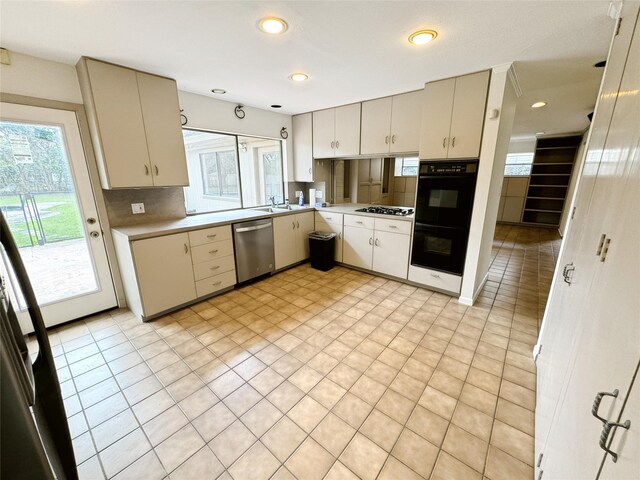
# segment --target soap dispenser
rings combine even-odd
[[[304,195],[301,191],[299,198],[299,206],[304,206]]]

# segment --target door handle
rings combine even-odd
[[[385,144],[388,144],[389,142],[389,138],[388,134],[385,138]]]
[[[375,246],[379,246],[380,242],[379,244],[379,239],[376,238],[374,244]]]
[[[602,252],[603,247],[605,242],[606,236],[606,234],[602,234],[600,239],[596,254],[598,256],[600,256]]]
[[[394,144],[395,142],[396,135],[394,135],[396,134],[392,135],[391,139],[391,143]]]
[[[373,245],[373,239],[371,238],[369,238],[369,245]]]
[[[445,148],[446,148],[446,143],[447,137],[445,137],[443,138],[442,147]]]
[[[292,222],[292,229],[295,229],[295,222]]]
[[[267,223],[265,224],[248,227],[244,227],[238,228],[235,229],[236,233],[240,233],[252,231],[259,230],[271,227],[271,223]]]
[[[612,427],[620,427],[628,430],[631,424],[630,420],[626,420],[626,421],[622,423],[612,422],[604,422],[603,429],[600,438],[599,445],[604,451],[612,456],[612,461],[616,464],[618,457],[618,453],[614,452],[607,447],[607,444]]]
[[[154,165],[155,173],[156,176],[159,175],[159,170],[157,165]]]
[[[299,221],[296,221],[296,225],[298,229],[300,228]]]
[[[333,141],[331,143],[331,149],[334,149],[335,145],[335,143],[337,142]]]
[[[145,171],[145,175],[149,175],[150,171],[149,173],[149,168],[146,164],[144,165]]]
[[[189,251],[188,246],[185,242],[184,247],[185,254],[188,254]]]
[[[451,145],[453,149],[455,146],[455,141],[456,137],[454,137],[456,136],[452,137]]]
[[[616,389],[612,392],[599,392],[596,396],[592,408],[592,415],[603,423],[607,423],[607,420],[599,416],[598,413],[599,407],[602,400],[605,396],[609,396],[617,398],[620,390]]]
[[[339,147],[339,141],[336,141],[335,144],[335,148],[338,149]]]
[[[572,282],[571,275],[572,272],[575,271],[575,266],[573,266],[573,262],[570,263],[565,265],[563,269],[563,279],[566,284],[571,285]]]
[[[313,173],[312,172],[312,168],[309,168],[309,174]]]

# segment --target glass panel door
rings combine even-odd
[[[78,318],[117,305],[103,241],[76,118],[74,112],[3,103],[0,124],[0,210],[5,217],[19,250],[47,326]],[[23,310],[24,302],[19,293],[13,293],[15,304]],[[5,263],[3,273],[11,285],[12,273]]]

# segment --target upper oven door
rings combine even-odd
[[[440,226],[458,228],[468,228],[470,220],[476,179],[475,175],[463,175],[458,176],[452,175],[420,175],[418,181],[418,189],[416,201],[415,222],[426,225]]]

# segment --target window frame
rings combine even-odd
[[[237,187],[238,192],[233,195],[223,195],[221,186],[223,184],[219,165],[220,159],[218,154],[231,152],[235,155],[235,150],[220,150],[215,152],[199,153],[198,155],[200,163],[200,169],[203,188],[203,195],[208,198],[217,199],[215,198],[224,199],[229,199],[234,198],[241,199],[239,184],[239,181]],[[219,186],[219,194],[214,194],[207,191],[208,187],[207,186],[204,161],[205,161],[204,155],[210,155],[215,153],[216,157],[216,168]],[[239,178],[239,171],[238,176]]]
[[[240,158],[240,150],[239,137],[246,137],[266,140],[277,141],[279,146],[281,181],[283,196],[286,190],[285,185],[286,182],[284,165],[285,165],[284,154],[286,150],[285,144],[285,140],[280,138],[240,133],[235,133],[223,131],[192,127],[183,126],[181,131],[189,131],[206,133],[229,136],[234,138],[234,150],[221,150],[219,151],[234,152],[235,156],[236,167],[238,174],[238,194],[234,197],[214,195],[206,193],[205,183],[205,177],[202,170],[203,166],[201,159],[203,154],[198,154],[200,178],[203,188],[203,196],[212,199],[239,199],[240,207],[204,211],[190,212],[187,205],[187,197],[185,194],[185,208],[187,216],[216,213],[257,208],[268,205],[268,203],[260,204],[249,207],[244,206],[242,172]],[[260,174],[264,168],[261,161],[259,164],[258,173]],[[261,192],[257,191],[256,199],[259,197]],[[183,191],[190,187],[185,186]]]
[[[407,156],[405,157],[395,157],[394,173],[394,177],[405,177],[409,178],[413,177],[417,177],[418,175],[420,160],[418,156]],[[413,160],[417,160],[417,166],[409,166],[405,168],[417,168],[415,174],[405,174],[404,172],[405,166],[404,161],[408,159]],[[398,170],[398,163],[402,164],[399,169],[400,171],[400,175],[395,174]]]
[[[531,175],[534,158],[534,152],[513,152],[507,154],[505,158],[505,165],[503,175],[506,177],[530,177]],[[520,174],[508,173],[507,170],[510,167],[524,167],[524,166],[528,167],[527,173]],[[515,157],[519,157],[530,156],[530,162],[522,161],[514,163],[509,163],[509,156]]]

